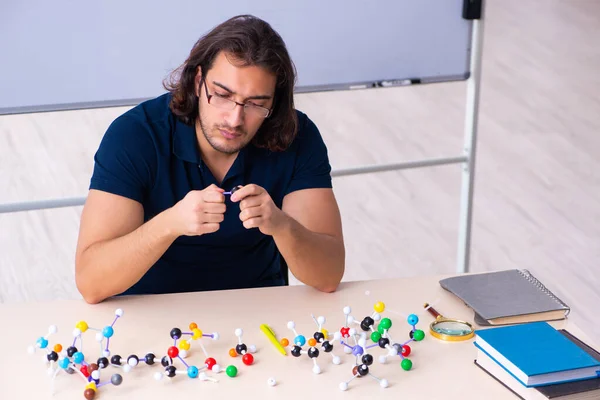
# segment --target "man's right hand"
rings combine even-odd
[[[175,232],[179,235],[194,236],[215,232],[219,229],[221,223],[224,219],[224,214],[226,210],[224,190],[213,184],[203,190],[199,191],[191,191],[170,210],[172,215]]]

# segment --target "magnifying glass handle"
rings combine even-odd
[[[429,313],[437,319],[443,316],[427,303],[424,304],[424,305],[424,309],[425,307]]]

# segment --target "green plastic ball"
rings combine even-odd
[[[234,377],[236,376],[238,371],[237,369],[238,368],[233,365],[229,365],[226,369],[226,374],[230,377]]]
[[[406,358],[402,360],[401,365],[402,369],[406,371],[409,371],[412,367],[412,362],[410,359]]]
[[[384,318],[380,321],[379,326],[379,327],[383,327],[383,329],[387,329],[388,330],[390,329],[392,325],[392,321],[388,318]]]
[[[373,342],[376,343],[381,339],[381,333],[377,332],[372,332],[371,336],[370,337]]]
[[[413,334],[413,338],[415,341],[419,341],[423,340],[425,336],[424,331],[420,330],[415,330]]]

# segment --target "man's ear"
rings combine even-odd
[[[197,72],[194,80],[195,84],[195,93],[197,97],[200,97],[200,82],[202,78],[202,73],[201,66],[198,66],[197,68]]]

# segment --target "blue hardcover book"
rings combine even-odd
[[[600,377],[600,362],[567,338],[546,322],[535,322],[526,324],[498,327],[476,331],[475,345],[487,354],[525,386],[532,387]]]

